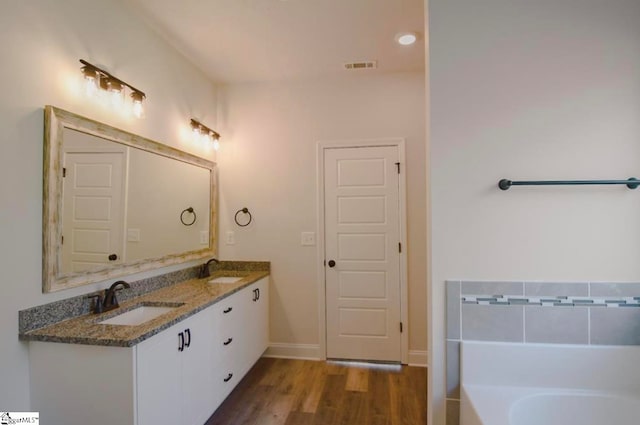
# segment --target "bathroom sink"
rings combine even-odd
[[[208,283],[234,283],[244,279],[244,277],[232,276],[220,276],[215,278],[208,281]]]
[[[156,306],[142,305],[105,320],[96,323],[99,323],[97,324],[134,326],[142,324],[171,311],[177,307],[173,306]]]

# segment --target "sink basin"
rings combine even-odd
[[[208,283],[234,283],[244,279],[244,277],[232,276],[220,276],[208,281]]]
[[[142,324],[155,318],[171,311],[177,307],[159,306],[154,306],[143,305],[127,311],[108,319],[98,322],[98,324],[135,326]]]

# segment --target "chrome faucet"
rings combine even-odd
[[[121,281],[114,282],[109,288],[105,290],[104,296],[103,307],[103,311],[108,311],[119,307],[118,301],[116,297],[116,291],[123,288],[130,288],[130,286],[126,281],[120,280]]]
[[[209,267],[212,262],[214,262],[219,265],[219,261],[215,258],[211,258],[211,259],[206,262],[206,263],[202,265],[199,275],[200,279],[208,277],[210,277],[210,274]]]

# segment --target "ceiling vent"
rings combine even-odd
[[[347,70],[371,69],[376,69],[377,67],[377,61],[364,61],[360,62],[355,62],[345,63],[343,67]]]

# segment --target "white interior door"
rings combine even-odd
[[[397,146],[378,146],[380,147],[332,148],[324,150],[325,247],[326,269],[326,312],[327,358],[335,358],[400,362],[402,351],[401,341],[400,250],[399,176],[398,172],[399,154]]]
[[[65,209],[62,213],[63,221],[63,232],[61,268],[64,273],[82,271],[98,267],[108,263],[118,263],[123,260],[124,204],[124,170],[125,156],[124,152],[84,153],[66,152],[64,156],[65,176],[63,180],[63,193]]]

